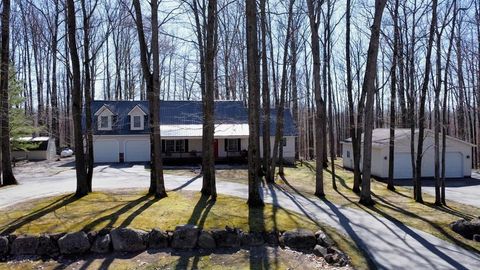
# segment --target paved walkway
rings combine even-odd
[[[295,193],[291,193],[276,187],[264,187],[262,191],[266,202],[275,204],[284,208],[304,214],[314,221],[328,224],[346,233],[371,257],[378,268],[385,269],[480,269],[480,254],[469,251],[416,229],[359,210],[339,207],[331,203],[317,199],[311,199]],[[33,175],[27,171],[19,171],[17,175],[20,185],[0,189],[0,208],[6,208],[14,204],[30,199],[75,191],[75,171],[67,168],[62,171],[53,172],[53,175],[45,174]],[[126,188],[138,188],[147,187],[149,183],[149,172],[145,170],[143,166],[135,166],[127,168],[103,166],[95,167],[93,187],[96,190]],[[201,184],[201,178],[188,179],[182,176],[166,175],[166,187],[170,190],[200,190]],[[248,190],[246,185],[220,181],[217,183],[218,193],[246,198]]]

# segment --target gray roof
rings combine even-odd
[[[125,135],[132,134],[148,134],[150,129],[138,130],[130,130],[130,122],[128,114],[137,104],[142,110],[148,114],[148,101],[108,101],[98,100],[92,102],[92,115],[104,106],[113,113],[115,118],[114,123],[113,130],[109,131],[100,131],[95,129],[95,134]],[[161,125],[197,125],[203,123],[202,101],[160,101],[160,121]],[[215,110],[214,112],[215,124],[244,124],[248,123],[248,114],[247,109],[241,101],[215,101]],[[292,117],[289,111],[285,109],[284,122],[284,136],[296,136],[296,129]],[[275,128],[276,110],[271,109],[271,131],[274,135]],[[94,128],[98,125],[94,116],[93,122]],[[145,127],[148,127],[148,120],[146,119]]]

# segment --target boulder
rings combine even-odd
[[[94,239],[91,247],[91,251],[95,253],[99,253],[103,254],[104,253],[108,253],[111,249],[111,238],[109,234],[103,234],[105,235],[97,234],[96,238]]]
[[[169,236],[167,232],[155,228],[147,234],[147,244],[149,248],[158,249],[167,248],[169,243]]]
[[[231,229],[227,227],[227,229],[225,230],[219,229],[215,229],[211,231],[212,235],[215,240],[217,247],[228,247],[226,248],[239,247],[240,245],[240,240],[239,233],[236,229]]]
[[[7,254],[9,250],[8,251],[9,246],[9,242],[8,238],[4,236],[0,236],[0,257],[5,255]]]
[[[285,246],[287,246],[293,249],[313,249],[316,244],[317,241],[315,237],[315,234],[311,231],[303,229],[297,229],[293,230],[287,231],[280,237],[280,243]]]
[[[473,237],[473,241],[480,242],[480,234],[475,234]]]
[[[464,237],[469,239],[473,239],[474,234],[480,234],[480,218],[476,218],[469,221],[463,219],[456,221],[450,224],[451,229]]]
[[[186,225],[177,226],[174,231],[173,233],[171,245],[172,248],[183,249],[190,249],[196,247],[198,239],[199,230],[197,226],[193,225],[190,225]]]
[[[142,251],[146,249],[145,241],[147,234],[145,231],[127,228],[116,228],[118,229],[113,229],[110,233],[111,240],[115,251],[134,252]]]
[[[212,249],[216,248],[216,244],[211,232],[206,231],[202,231],[199,236],[198,239],[198,246],[201,248],[208,249]]]
[[[317,244],[318,244],[324,247],[329,247],[334,245],[334,241],[327,235],[322,231],[320,230],[321,231],[317,231],[315,234]]]
[[[59,251],[59,249],[56,241],[52,239],[49,235],[41,235],[38,239],[38,246],[36,252],[37,255],[47,255],[51,256],[58,255]]]
[[[265,242],[264,238],[263,233],[257,232],[251,232],[249,233],[242,233],[240,234],[241,244],[243,246],[259,246],[264,244]]]
[[[11,245],[10,253],[14,255],[35,255],[38,247],[39,240],[37,236],[33,236],[23,235],[25,236],[20,236],[18,237],[14,240],[13,241]]]
[[[89,242],[87,234],[85,232],[81,231],[82,232],[68,233],[64,235],[58,240],[58,244],[60,251],[60,253],[65,254],[81,254],[87,252],[90,248],[90,242]]]
[[[280,235],[278,231],[273,231],[265,234],[265,240],[268,245],[273,246],[278,246],[279,244],[279,239]]]
[[[337,253],[333,253],[335,254],[328,254],[324,257],[326,262],[332,265],[342,267],[347,265],[348,263],[348,259],[345,255]]]
[[[327,256],[328,252],[327,253],[327,248],[326,248],[322,246],[317,244],[317,246],[316,244],[313,250],[313,252],[316,256],[323,257]]]

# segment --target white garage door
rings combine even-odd
[[[119,144],[117,140],[95,140],[94,143],[94,162],[100,163],[101,162],[119,162]]]
[[[394,178],[397,179],[403,179],[412,178],[412,172],[411,157],[410,153],[395,153],[394,162]]]
[[[445,177],[448,178],[457,178],[464,177],[463,170],[462,154],[458,152],[448,152],[446,153],[445,154]]]
[[[125,142],[125,162],[139,162],[150,161],[150,141],[148,140],[130,140]]]

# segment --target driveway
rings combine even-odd
[[[372,259],[375,266],[381,269],[477,269],[480,264],[480,254],[472,252],[440,239],[422,231],[362,211],[344,207],[340,207],[327,201],[309,198],[297,193],[291,193],[283,189],[271,186],[262,187],[262,193],[266,202],[303,214],[315,222],[322,222],[334,227],[349,235],[366,254]],[[66,166],[57,168],[53,167],[46,172],[35,174],[36,169],[33,164],[31,169],[18,168],[17,175],[20,185],[0,189],[0,208],[4,208],[29,199],[75,191],[75,172],[72,167]],[[98,190],[126,188],[146,188],[149,183],[149,172],[145,170],[144,166],[137,165],[129,166],[109,166],[105,165],[95,167],[94,174],[93,189]],[[189,179],[183,176],[165,175],[165,182],[168,190],[187,190],[200,191],[202,182],[200,177]],[[248,194],[248,187],[242,184],[223,181],[218,181],[217,188],[219,193],[246,198]]]
[[[472,172],[472,177],[463,179],[446,179],[446,188],[445,188],[447,200],[450,200],[465,204],[471,205],[480,208],[480,174],[476,172]],[[422,181],[422,191],[430,194],[434,196],[435,194],[435,181],[432,179],[426,179]],[[408,180],[397,180],[395,181],[397,185],[412,187],[412,180],[410,179]]]

